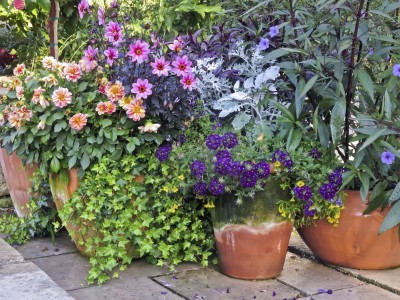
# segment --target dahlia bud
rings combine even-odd
[[[19,10],[23,10],[25,8],[25,4],[24,0],[14,0],[13,4],[15,9]]]

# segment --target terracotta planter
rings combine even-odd
[[[22,160],[13,153],[10,155],[8,155],[5,149],[1,147],[0,152],[0,161],[5,180],[16,212],[19,217],[24,217],[30,215],[30,210],[28,207],[30,194],[28,192],[32,185],[29,179],[37,168],[37,166],[23,166]]]
[[[282,221],[277,212],[276,203],[279,200],[290,196],[279,188],[279,183],[266,185],[265,191],[257,193],[255,199],[244,199],[243,205],[237,205],[234,198],[227,195],[216,200],[215,207],[212,213],[215,239],[218,253],[220,271],[225,274],[234,277],[242,279],[266,279],[278,276],[282,272],[293,224],[288,221]]]
[[[61,210],[65,204],[71,197],[78,187],[79,183],[78,174],[78,169],[71,169],[66,172],[62,172],[59,174],[49,173],[49,182],[52,194],[57,210]],[[104,236],[97,230],[95,225],[91,222],[83,222],[79,220],[62,220],[66,224],[65,226],[77,247],[80,253],[86,256],[93,257],[95,254],[95,250],[90,251],[86,248],[85,243],[88,239],[98,236],[100,239]],[[133,257],[138,257],[138,253],[133,247],[131,243],[126,244],[126,251]],[[137,182],[143,182],[145,177],[139,176],[134,180]]]
[[[381,224],[388,211],[375,211],[367,215],[363,216],[363,212],[367,207],[362,201],[358,191],[346,191],[347,196],[344,209],[341,214],[339,225],[336,229],[330,224],[325,221],[318,221],[315,226],[310,226],[298,229],[299,234],[315,255],[317,257],[326,262],[344,267],[359,269],[383,269],[396,267],[400,266],[400,245],[398,233],[398,228],[393,228],[379,236],[378,231]]]

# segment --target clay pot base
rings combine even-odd
[[[256,279],[269,279],[278,276],[282,271],[293,226],[292,222],[268,222],[257,226],[252,226],[241,224],[230,224],[226,225],[221,228],[214,228],[214,232],[218,254],[220,271],[229,276],[241,279],[253,280]]]
[[[367,208],[361,199],[358,191],[346,191],[347,196],[344,210],[342,210],[338,228],[335,228],[330,224],[325,221],[317,221],[315,226],[310,226],[298,229],[299,234],[314,254],[320,259],[328,263],[349,268],[371,270],[376,270],[399,267],[400,265],[400,245],[397,226],[379,236],[378,234],[379,228],[388,211],[375,211],[367,215],[363,216],[363,211]]]

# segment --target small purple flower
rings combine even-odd
[[[206,196],[208,193],[207,184],[204,182],[197,182],[193,187],[193,192],[198,195],[202,196]]]
[[[241,182],[242,187],[246,188],[250,188],[255,186],[257,182],[258,178],[257,173],[255,170],[250,170],[243,172],[243,173],[240,179],[240,184]]]
[[[206,139],[206,145],[209,149],[214,150],[218,149],[222,144],[222,137],[217,134],[210,134]]]
[[[289,158],[287,159],[283,162],[284,166],[290,169],[293,165],[293,160]]]
[[[244,161],[243,164],[244,168],[249,171],[250,170],[254,170],[252,169],[256,166],[255,165],[252,161]]]
[[[230,159],[232,158],[231,153],[227,150],[218,150],[216,154],[215,153],[215,157],[217,158],[217,160],[224,158],[228,158]]]
[[[331,183],[327,183],[322,186],[319,191],[323,198],[327,200],[330,200],[334,198],[336,194],[337,190],[336,186],[335,185]]]
[[[229,170],[229,165],[231,160],[230,156],[229,158],[222,158],[217,160],[214,164],[215,172],[221,175],[225,175],[228,174]]]
[[[308,153],[312,158],[316,159],[320,158],[322,155],[322,153],[317,149],[319,148],[315,147]]]
[[[271,38],[272,38],[278,35],[279,33],[279,26],[272,26],[270,29],[269,34]]]
[[[295,196],[299,199],[304,201],[308,201],[312,196],[312,191],[310,187],[305,185],[303,186],[297,186],[293,189],[294,193]]]
[[[392,74],[395,76],[400,77],[400,64],[396,64],[393,66],[393,70]]]
[[[225,190],[225,188],[224,184],[218,181],[218,179],[214,178],[210,181],[209,185],[209,189],[210,193],[214,196],[219,196],[223,194]]]
[[[336,205],[341,206],[343,205],[343,203],[340,197],[339,196],[336,202]]]
[[[258,163],[257,163],[255,167],[256,173],[257,171],[258,178],[267,178],[270,174],[270,166],[267,162],[263,161],[262,161]]]
[[[341,172],[337,170],[328,175],[329,183],[333,184],[334,186],[338,187],[342,184],[343,178]]]
[[[229,163],[228,170],[228,175],[232,177],[238,177],[246,170],[244,166],[243,166],[241,162],[237,161],[232,161]]]
[[[261,38],[260,42],[259,42],[258,46],[260,50],[265,50],[269,48],[269,40],[266,38]]]
[[[161,162],[168,160],[170,152],[172,148],[171,144],[168,143],[168,144],[161,145],[156,151],[155,154],[156,156],[159,160]]]
[[[235,147],[238,143],[237,135],[231,132],[227,132],[229,133],[225,133],[222,138],[223,140],[222,142],[225,147],[229,149],[231,149]]]
[[[386,151],[382,153],[381,158],[382,163],[389,165],[390,165],[394,162],[395,158],[395,155],[389,151]],[[400,65],[399,66],[400,68]]]
[[[185,143],[186,142],[186,138],[185,134],[180,134],[179,137],[179,141],[181,145]]]
[[[197,178],[201,178],[206,170],[206,166],[202,161],[196,160],[190,165],[191,174],[195,176]]]
[[[372,47],[370,47],[368,53],[370,55],[372,55],[374,52],[374,48]]]

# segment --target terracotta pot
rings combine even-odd
[[[65,204],[71,197],[78,187],[79,183],[78,170],[74,168],[67,171],[67,174],[65,171],[58,174],[52,173],[49,174],[49,182],[52,194],[57,210],[61,210]],[[98,231],[93,223],[88,221],[84,222],[80,220],[62,220],[66,224],[65,226],[77,247],[80,253],[86,256],[93,257],[95,254],[95,250],[90,251],[86,248],[85,243],[88,239],[95,237],[103,238],[103,235]],[[129,243],[125,246],[127,252],[133,257],[138,257],[138,253],[131,243]],[[137,182],[143,182],[145,177],[139,176],[134,180]]]
[[[228,195],[222,197],[216,200],[215,208],[212,212],[215,239],[218,253],[220,271],[225,274],[236,278],[245,279],[266,279],[278,276],[282,271],[285,259],[289,241],[293,226],[292,222],[287,221],[283,221],[277,212],[276,202],[290,196],[281,190],[278,183],[274,184],[273,183],[266,186],[265,191],[256,193],[255,199],[244,199],[243,205],[237,205],[234,198]]]
[[[29,178],[34,173],[38,166],[23,166],[22,160],[13,153],[10,155],[8,155],[5,149],[1,147],[0,152],[0,161],[5,180],[16,212],[19,217],[25,217],[30,214],[30,210],[28,207],[30,194],[28,192],[32,185]]]
[[[362,202],[359,191],[345,191],[347,195],[345,205],[345,209],[342,210],[339,222],[339,226],[335,228],[330,224],[323,220],[317,221],[316,225],[300,228],[298,230],[299,234],[315,255],[317,257],[326,262],[340,266],[358,269],[367,269],[376,270],[396,267],[400,266],[400,245],[397,226],[379,236],[378,231],[381,224],[389,209],[382,211],[377,210],[367,215],[362,215],[367,206]]]

